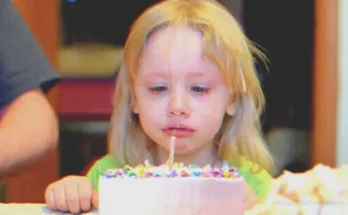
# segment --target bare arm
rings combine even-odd
[[[15,172],[36,162],[46,153],[56,148],[58,136],[58,125],[56,116],[45,96],[40,89],[36,89],[24,93],[15,100],[4,110],[0,111],[0,178],[8,174]]]

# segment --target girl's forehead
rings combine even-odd
[[[211,62],[204,58],[203,53],[203,36],[201,32],[185,26],[179,26],[175,27],[167,27],[159,30],[151,34],[146,43],[141,61],[140,70],[141,73],[166,72],[184,73],[189,72],[200,73],[215,72],[216,68]]]

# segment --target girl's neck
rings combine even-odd
[[[201,167],[208,165],[213,165],[211,166],[216,167],[220,166],[221,162],[218,157],[217,152],[217,148],[214,144],[210,144],[208,145],[202,149],[189,154],[175,154],[175,159],[173,160],[177,163],[182,163],[186,165],[193,164],[195,164]],[[168,158],[169,152],[162,148],[158,147],[157,146],[154,155],[154,160],[157,165],[165,164],[167,162]]]

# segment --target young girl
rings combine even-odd
[[[96,162],[85,177],[69,176],[51,184],[47,189],[45,195],[47,205],[54,210],[76,212],[89,210],[92,205],[97,205],[98,180],[100,173],[110,168],[120,168],[126,165],[136,166],[148,160],[154,165],[164,164],[168,157],[170,136],[176,136],[175,161],[189,164],[220,166],[224,160],[237,167],[247,182],[246,191],[246,209],[257,202],[265,199],[270,189],[272,178],[268,173],[272,166],[271,156],[265,146],[260,130],[259,116],[264,104],[264,97],[253,64],[253,54],[264,57],[247,39],[236,21],[223,6],[213,0],[166,0],[146,10],[134,23],[125,46],[123,65],[117,80],[113,112],[109,136],[109,154]]]

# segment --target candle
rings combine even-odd
[[[167,163],[168,166],[171,173],[173,166],[174,162],[175,150],[175,142],[176,138],[175,136],[171,136],[170,141],[170,146],[169,157]]]

